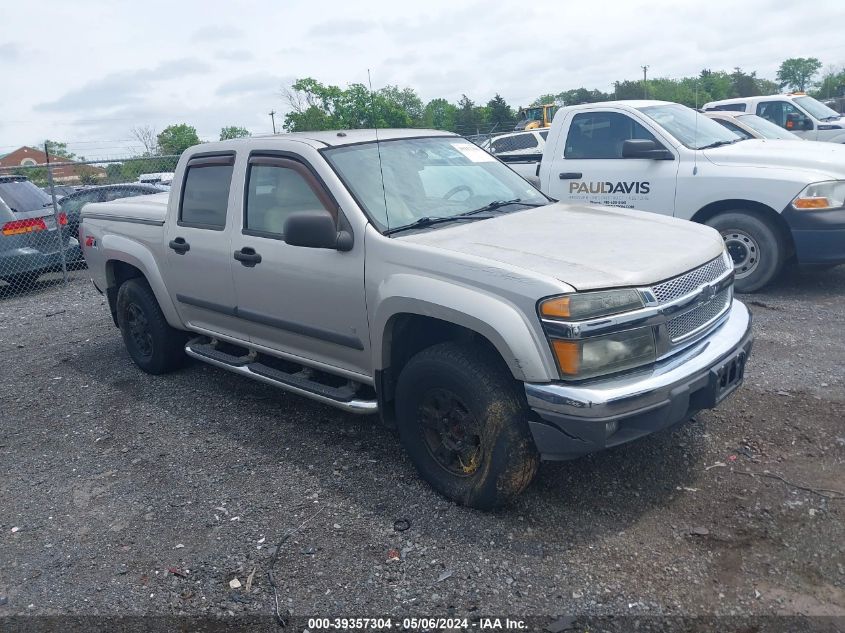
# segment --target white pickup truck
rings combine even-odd
[[[413,463],[434,488],[458,502],[484,509],[506,501],[530,484],[540,459],[566,459],[626,442],[688,419],[696,411],[713,407],[740,386],[751,345],[750,314],[733,296],[733,269],[720,236],[708,227],[623,209],[555,204],[482,149],[449,133],[415,130],[352,131],[293,134],[210,143],[191,148],[181,156],[170,193],[85,205],[79,236],[95,286],[104,293],[131,358],[144,372],[161,373],[177,368],[187,355],[244,377],[268,383],[352,413],[379,413],[387,426],[395,426]]]
[[[657,101],[625,101],[587,104],[562,108],[555,116],[540,163],[508,161],[508,165],[553,198],[568,202],[591,203],[650,211],[706,224],[721,232],[734,263],[737,291],[752,292],[762,288],[776,277],[785,262],[794,258],[798,263],[832,265],[845,262],[845,146],[830,143],[745,139],[692,109],[682,105]]]

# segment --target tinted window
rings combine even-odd
[[[230,185],[233,169],[233,165],[189,166],[183,187],[180,217],[180,222],[204,228],[222,229],[225,225]]]
[[[543,140],[546,141],[549,133],[547,129],[546,131],[542,131],[539,133]]]
[[[6,182],[0,182],[0,197],[12,211],[19,212],[26,212],[40,209],[52,203],[52,198],[39,188],[29,181],[8,181]]]
[[[726,120],[720,119],[713,119],[718,123],[729,130],[735,133],[743,138],[748,139],[755,138],[751,134],[741,128],[732,122]]]
[[[493,153],[501,153],[534,148],[538,147],[538,142],[533,133],[523,134],[505,137],[492,141],[492,149]]]
[[[326,210],[324,206],[306,180],[300,173],[291,168],[268,165],[252,165],[250,168],[244,228],[282,236],[285,222],[291,213],[301,211]]]
[[[743,103],[733,103],[731,104],[727,104],[717,105],[706,109],[712,111],[729,111],[746,112],[746,105]]]
[[[786,101],[768,101],[757,104],[757,115],[772,122],[781,127],[790,130],[793,124],[788,124],[789,115],[795,115],[800,122],[807,118],[805,114],[791,103]],[[796,129],[801,129],[800,124]]]
[[[609,159],[622,158],[622,145],[625,140],[636,139],[645,139],[654,141],[661,148],[662,144],[646,129],[627,115],[610,112],[599,112],[597,113],[582,113],[576,114],[570,127],[565,149],[564,157],[576,159]]]
[[[61,201],[60,205],[63,210],[68,213],[73,213],[81,210],[82,206],[90,202],[100,201],[98,199],[96,191],[92,191],[66,198]]]

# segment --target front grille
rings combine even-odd
[[[689,334],[703,327],[717,318],[730,303],[731,299],[731,288],[726,288],[714,296],[712,300],[707,303],[700,305],[681,315],[671,319],[665,324],[672,343],[675,343]]]
[[[711,283],[729,270],[723,257],[721,256],[700,267],[669,280],[655,285],[651,289],[659,304],[666,303],[684,296],[695,290],[704,284]]]

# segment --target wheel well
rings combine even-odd
[[[393,315],[385,327],[382,363],[384,368],[376,373],[376,384],[380,410],[383,422],[394,427],[392,402],[398,377],[406,363],[416,354],[424,349],[443,342],[454,341],[471,343],[486,347],[494,352],[506,369],[506,363],[494,346],[487,338],[471,329],[446,321],[432,317],[408,313]]]
[[[129,279],[138,278],[144,278],[143,272],[135,266],[119,260],[109,260],[106,265],[107,286],[106,293],[110,309],[115,326],[118,326],[117,317],[117,296],[120,286]]]
[[[775,228],[780,236],[783,244],[787,247],[787,256],[794,254],[794,244],[790,228],[780,213],[768,206],[759,202],[740,199],[730,199],[716,202],[707,205],[694,214],[690,220],[703,224],[721,213],[729,211],[743,211],[756,216]]]

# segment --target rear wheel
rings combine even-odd
[[[150,287],[144,279],[131,279],[121,284],[117,298],[117,319],[127,351],[136,365],[144,371],[151,374],[162,374],[173,370],[181,366],[185,359],[184,348],[186,334],[171,327],[167,322]]]
[[[402,443],[422,477],[443,495],[461,504],[481,509],[487,509],[507,503],[530,484],[537,471],[539,458],[527,424],[527,405],[502,361],[491,351],[479,346],[443,343],[424,350],[410,360],[400,374],[396,392],[397,425]]]
[[[729,211],[716,215],[706,223],[720,232],[734,264],[736,290],[741,293],[752,293],[762,288],[773,280],[780,273],[785,257],[785,248],[779,232],[772,224],[752,213],[741,211]]]

